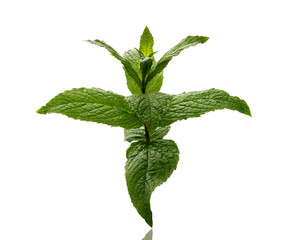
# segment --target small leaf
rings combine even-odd
[[[123,58],[127,60],[131,65],[134,70],[135,71],[136,71],[139,77],[139,54],[136,49],[131,49],[124,53]],[[128,88],[132,94],[140,94],[142,93],[141,86],[132,78],[124,67],[127,83]]]
[[[141,87],[141,81],[138,75],[136,70],[135,70],[130,62],[126,59],[120,56],[117,51],[103,41],[97,39],[95,40],[87,40],[85,41],[105,48],[111,53],[111,54],[121,62],[128,73],[133,79],[137,85]]]
[[[162,72],[158,74],[147,83],[149,84],[147,84],[145,92],[147,93],[154,92],[159,92],[161,88],[163,81],[163,72]]]
[[[116,58],[120,61],[122,61],[123,58],[119,55],[117,51],[115,50],[109,45],[103,41],[97,39],[95,40],[85,40],[85,41],[99,46],[102,47],[106,48],[111,54],[113,56]]]
[[[144,141],[133,142],[128,149],[126,154],[127,160],[125,168],[126,181],[131,201],[138,212],[151,227],[153,223],[152,218],[152,213],[150,205],[150,201],[151,195],[155,188],[165,182],[176,168],[179,160],[179,151],[174,141],[170,140],[162,140],[151,141],[149,145]]]
[[[198,36],[188,36],[188,37],[184,39],[179,43],[168,51],[163,56],[158,62],[156,67],[148,76],[146,81],[147,83],[158,74],[163,71],[163,70],[168,64],[174,56],[176,56],[182,51],[185,49],[191,47],[189,46],[194,46],[200,43],[204,43],[209,39],[208,37]]]
[[[155,131],[154,132],[151,137],[151,141],[152,141],[164,138],[168,133],[169,132],[171,127],[170,126],[167,126],[163,127],[157,127]]]
[[[173,97],[168,110],[161,121],[160,126],[170,125],[172,123],[176,122],[176,121],[194,117],[199,117],[203,114],[212,111],[220,109],[226,109],[235,110],[241,113],[251,116],[250,110],[246,102],[235,96],[230,96],[227,92],[213,88],[205,91],[198,91],[180,94]]]
[[[52,113],[60,113],[69,117],[76,119],[106,124],[113,126],[119,126],[125,128],[137,128],[143,125],[142,123],[135,113],[131,109],[125,100],[124,96],[116,94],[112,92],[96,88],[75,88],[61,93],[52,99],[44,106],[36,112],[41,114]]]
[[[140,49],[139,49],[143,54],[146,57],[150,57],[151,54],[153,54],[153,48],[154,42],[153,37],[148,28],[149,27],[145,27],[145,28],[140,40]]]
[[[145,138],[145,132],[144,128],[138,128],[136,129],[124,129],[124,140],[129,142],[141,140],[142,142]]]
[[[141,122],[145,123],[148,129],[150,134],[152,134],[155,129],[164,115],[168,108],[172,98],[172,95],[167,94],[158,92],[157,93],[139,94],[133,95],[126,98],[126,100],[132,108],[132,109],[137,115],[140,118]]]
[[[142,76],[142,86],[144,89],[145,85],[144,82],[146,77],[149,72],[149,70],[150,70],[153,63],[153,59],[148,57],[144,57],[146,58],[141,58],[140,61],[140,68]]]
[[[161,88],[163,81],[163,71],[162,71],[153,78],[147,83],[145,92],[147,93],[154,92],[159,92]],[[156,67],[157,63],[153,57],[153,63],[150,72],[152,72]]]

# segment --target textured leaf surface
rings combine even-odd
[[[113,126],[119,126],[125,128],[137,128],[143,125],[142,123],[126,102],[124,96],[116,94],[112,92],[96,88],[79,88],[66,91],[58,95],[52,99],[44,106],[40,108],[37,112],[41,114],[52,113],[60,113],[72,118],[87,121],[107,124]]]
[[[158,74],[155,77],[149,81],[146,87],[146,91],[145,91],[146,93],[155,92],[159,92],[161,88],[163,81],[163,72],[162,72]]]
[[[235,96],[231,96],[226,92],[221,90],[215,89],[210,89],[205,91],[198,91],[180,94],[173,97],[168,110],[164,116],[160,124],[162,126],[169,125],[176,121],[185,119],[193,117],[199,117],[203,114],[212,111],[220,109],[226,109],[235,110],[241,113],[251,116],[250,110],[246,102]]]
[[[140,66],[139,60],[140,56],[137,50],[135,49],[131,49],[124,53],[123,58],[127,60],[132,66],[132,67],[137,73],[140,79],[142,77],[140,71]],[[157,75],[147,84],[145,92],[147,93],[154,92],[159,92],[161,88],[163,81],[163,72],[161,72],[161,73]],[[127,84],[128,88],[132,94],[141,94],[142,92],[141,85],[137,84],[135,80],[131,77],[124,67],[126,79],[127,79]],[[156,62],[154,58],[153,59],[153,65],[151,69],[152,70],[156,67]]]
[[[148,82],[158,74],[166,67],[173,57],[178,55],[179,53],[185,49],[196,45],[200,43],[204,43],[209,39],[208,37],[198,36],[188,36],[188,37],[184,39],[179,43],[168,51],[163,56],[158,62],[155,69],[150,73],[147,79],[147,83]]]
[[[145,28],[140,40],[140,46],[139,50],[142,52],[145,57],[147,57],[151,54],[153,53],[153,48],[154,42],[153,37],[148,28],[147,26],[146,28]]]
[[[150,140],[152,141],[164,138],[168,133],[169,132],[171,127],[170,126],[167,126],[163,127],[157,127],[152,135]]]
[[[159,92],[161,88],[163,81],[163,70],[162,72],[158,74],[148,82],[146,88],[145,92],[147,93],[154,92]],[[154,57],[153,58],[153,64],[150,70],[151,73],[156,67],[157,65],[157,63]]]
[[[127,60],[131,65],[135,72],[136,71],[138,75],[139,76],[141,77],[139,73],[139,54],[136,49],[131,49],[124,53],[123,58]],[[132,94],[141,94],[142,92],[141,87],[131,76],[124,67],[126,79],[127,79],[127,84],[128,88]]]
[[[138,212],[151,227],[152,225],[152,213],[150,205],[150,201],[151,195],[155,188],[163,183],[171,176],[172,172],[176,169],[179,158],[179,151],[174,141],[170,140],[162,140],[152,141],[149,145],[144,141],[133,142],[128,149],[126,154],[127,160],[125,168],[126,181],[131,200]]]
[[[106,48],[111,54],[112,55],[120,61],[123,65],[128,74],[129,74],[138,86],[141,86],[141,81],[138,75],[136,70],[135,70],[130,62],[126,59],[120,56],[117,51],[103,41],[97,39],[95,40],[86,40],[87,42]]]
[[[126,98],[126,100],[143,123],[145,123],[151,135],[155,129],[164,115],[168,108],[170,101],[171,103],[172,96],[164,93],[156,92],[158,93],[139,94],[130,96]]]
[[[138,128],[136,129],[124,129],[124,140],[129,142],[141,140],[142,142],[145,138],[145,132],[144,128]]]
[[[129,142],[136,141],[140,141],[138,140],[144,141],[145,139],[145,131],[143,127],[135,129],[124,129],[124,140]],[[171,127],[170,126],[166,126],[164,127],[157,127],[154,132],[150,137],[150,141],[161,139],[167,135]]]

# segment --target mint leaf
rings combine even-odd
[[[165,115],[160,124],[162,126],[169,125],[177,121],[193,117],[199,117],[203,114],[212,111],[220,109],[225,109],[235,110],[241,113],[251,116],[250,110],[246,102],[235,96],[230,96],[227,92],[213,88],[205,91],[198,91],[180,94],[176,96],[174,96]]]
[[[139,54],[136,49],[131,49],[124,53],[123,58],[127,60],[131,65],[135,72],[136,71],[139,74],[137,75],[141,77],[139,71]],[[137,82],[133,79],[125,68],[126,67],[124,67],[126,79],[127,79],[127,84],[128,88],[132,94],[142,94],[141,85],[137,84]]]
[[[126,173],[125,173],[128,190],[133,204],[140,215],[144,218],[148,225],[152,226],[153,223],[152,218],[152,213],[150,205],[150,201],[151,195],[155,188],[165,182],[176,168],[179,160],[179,151],[174,141],[170,140],[158,140],[150,142],[149,146],[145,141],[140,141],[132,143],[128,149],[126,154],[127,160],[125,168]]]
[[[137,85],[141,87],[141,81],[137,73],[130,62],[126,59],[120,56],[117,51],[103,41],[97,39],[95,40],[87,40],[85,41],[105,48],[116,58],[121,62],[128,73],[133,79]]]
[[[140,40],[140,46],[139,50],[142,52],[145,57],[150,57],[150,56],[153,52],[153,48],[154,42],[153,37],[148,28],[149,27],[145,27],[145,28]]]
[[[166,67],[173,57],[178,55],[179,53],[185,49],[191,47],[189,46],[194,46],[200,43],[204,43],[209,39],[208,37],[198,36],[188,36],[188,37],[184,39],[179,43],[168,51],[163,56],[158,62],[156,67],[148,76],[146,81],[147,83],[158,74]]]
[[[145,123],[148,129],[150,134],[152,134],[167,110],[170,102],[171,102],[172,96],[164,93],[156,92],[158,93],[139,94],[133,95],[126,98],[126,100],[132,108],[132,109],[137,115],[141,121],[141,122]]]
[[[124,140],[129,142],[141,140],[142,142],[145,138],[145,132],[144,128],[138,128],[136,129],[124,129]]]
[[[147,93],[154,92],[159,92],[161,88],[163,81],[163,71],[162,71],[153,78],[147,83],[145,92]],[[153,71],[153,68],[154,70],[157,64],[155,60],[156,59],[153,59],[153,63],[152,67],[150,71]]]
[[[113,56],[119,60],[120,61],[122,61],[123,58],[119,55],[120,54],[109,45],[103,41],[97,39],[95,40],[85,40],[85,41],[99,46],[102,47],[106,48],[111,54]]]
[[[163,127],[157,127],[154,132],[151,136],[151,139],[150,140],[152,141],[164,138],[168,133],[169,132],[171,127],[170,126],[167,126]]]
[[[36,112],[41,114],[52,113],[60,113],[69,117],[76,119],[106,124],[113,126],[119,126],[125,128],[136,128],[142,126],[142,123],[126,102],[124,96],[116,94],[112,92],[96,88],[75,88],[61,93],[52,99],[44,106]]]
[[[149,57],[142,57],[144,58],[140,58],[140,69],[142,76],[142,86],[145,90],[145,83],[144,85],[146,77],[148,74],[153,64],[153,59]]]

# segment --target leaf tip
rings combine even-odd
[[[147,25],[144,30],[144,32],[150,32],[149,28],[148,27]]]
[[[247,115],[251,117],[252,117],[252,115],[250,109],[248,107],[248,114]]]
[[[47,112],[47,108],[44,106],[41,107],[41,108],[36,111],[36,113],[41,114],[46,114]]]
[[[200,42],[204,43],[209,40],[209,37],[203,36],[202,39],[202,41]]]
[[[244,112],[243,113],[251,117],[252,117],[252,115],[249,107],[247,103],[243,100],[245,108],[244,107]]]
[[[145,219],[146,223],[151,227],[153,227],[153,224],[152,217],[148,219]]]

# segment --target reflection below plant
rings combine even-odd
[[[152,229],[151,229],[142,240],[152,240],[153,233]]]

